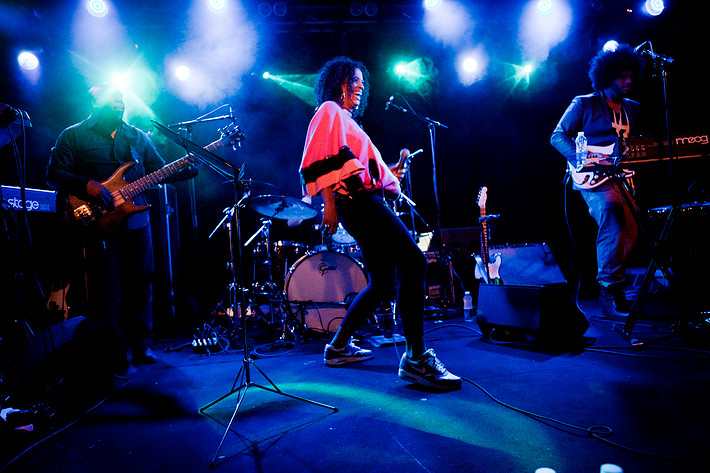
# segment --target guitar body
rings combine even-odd
[[[136,206],[131,199],[127,199],[121,194],[120,190],[130,184],[124,178],[125,172],[135,163],[125,163],[119,167],[110,178],[102,182],[112,195],[115,208],[113,211],[108,211],[99,205],[90,203],[71,195],[68,198],[68,202],[73,215],[77,219],[81,221],[85,224],[95,224],[99,233],[104,236],[109,235],[116,230],[124,219],[134,214],[148,210],[150,206]]]

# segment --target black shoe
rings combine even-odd
[[[627,317],[631,310],[630,302],[626,298],[622,288],[610,286],[608,287],[602,286],[599,297],[602,313],[607,316],[616,317]]]

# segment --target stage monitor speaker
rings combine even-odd
[[[509,332],[532,335],[538,343],[554,345],[571,345],[579,342],[589,326],[588,321],[574,303],[566,288],[535,285],[501,285],[481,284],[479,288],[476,320],[485,337],[491,340],[491,334],[497,327]]]
[[[564,284],[566,280],[559,267],[550,248],[545,242],[540,243],[529,243],[517,245],[493,246],[488,248],[491,255],[501,254],[501,263],[499,269],[499,274],[504,284],[509,285],[541,285]],[[495,260],[491,256],[491,261]]]
[[[23,390],[32,391],[41,386],[52,386],[63,385],[64,389],[87,386],[102,379],[110,379],[117,368],[117,357],[118,349],[115,331],[112,325],[99,319],[77,316],[62,321],[26,339],[24,344],[18,344],[15,363],[17,379]]]

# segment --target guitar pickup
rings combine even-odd
[[[91,210],[87,204],[84,204],[79,206],[74,209],[73,214],[76,219],[82,220],[85,224],[90,222],[94,220],[93,214]]]

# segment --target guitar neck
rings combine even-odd
[[[481,208],[480,213],[481,221],[480,219],[481,243],[481,257],[484,264],[487,267],[489,263],[488,240],[488,234],[485,208]]]
[[[186,156],[149,174],[130,183],[122,188],[121,192],[125,199],[130,199],[140,194],[151,187],[157,184],[181,170],[189,165],[189,158]]]

